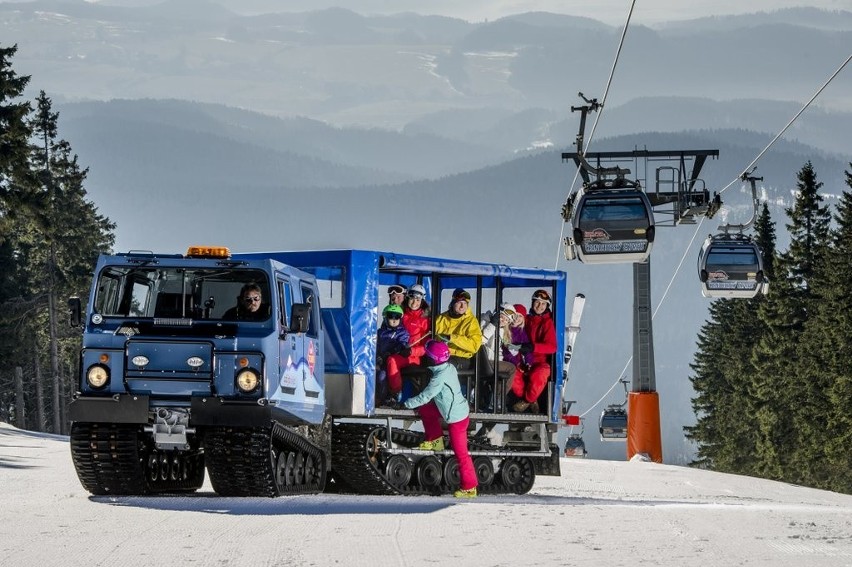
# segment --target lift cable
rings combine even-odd
[[[651,320],[655,319],[667,296],[684,262],[695,239],[699,232],[704,221],[705,217],[701,215],[701,220],[697,223],[695,231],[680,260],[669,282],[652,315]],[[632,354],[627,361],[619,376],[609,389],[605,392],[601,398],[580,415],[581,418],[585,416],[599,405],[603,401],[622,379],[633,360]]]
[[[745,178],[758,161],[800,116],[852,59],[852,53],[803,106],[799,111],[759,154],[755,157],[740,176],[733,180],[720,190],[719,195],[735,183]],[[706,217],[702,215],[694,233],[686,247],[684,253],[673,274],[652,316],[652,320],[655,318],[674,282],[685,260]],[[596,408],[619,383],[633,359],[631,355],[619,376],[609,389],[605,392],[601,398],[580,415],[581,419]],[[574,181],[579,173],[579,168]],[[560,245],[562,236],[560,234]]]
[[[842,64],[837,69],[803,106],[790,120],[786,125],[752,161],[744,170],[740,176],[733,180],[727,185],[719,191],[719,195],[729,188],[738,181],[742,180],[750,173],[757,162],[800,116],[852,59],[851,53]]]
[[[616,53],[604,91],[600,104],[600,108],[595,118],[589,135],[586,141],[586,149],[590,146],[598,122],[603,112],[606,101],[625,40],[626,35],[635,6],[636,0],[632,0],[625,24],[623,28]],[[554,269],[558,269],[564,236],[565,224],[563,221],[560,228],[560,234],[557,240],[557,251]],[[578,168],[570,186],[569,195],[573,193],[580,171]]]

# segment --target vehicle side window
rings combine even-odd
[[[292,296],[292,288],[290,283],[288,280],[280,279],[277,282],[278,287],[280,322],[283,329],[288,329],[292,305],[293,301]]]
[[[302,302],[311,304],[307,335],[313,337],[317,337],[317,328],[319,316],[319,303],[316,296],[316,292],[314,288],[303,283],[301,287],[302,297]]]
[[[118,277],[113,277],[109,274],[104,274],[99,283],[99,286],[95,300],[95,306],[94,311],[98,313],[106,313],[111,314],[115,312],[119,299],[121,281]]]
[[[128,315],[131,316],[146,316],[147,311],[150,287],[147,283],[139,282],[133,282],[132,287],[132,291],[130,307]]]

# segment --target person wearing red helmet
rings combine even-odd
[[[538,399],[547,384],[551,374],[551,366],[550,361],[557,348],[556,333],[551,310],[552,298],[547,290],[539,289],[534,292],[531,299],[531,307],[525,321],[524,328],[531,342],[520,344],[520,354],[532,354],[532,362],[528,371],[524,373],[522,389],[516,380],[513,384],[513,394],[520,399],[512,405],[514,412],[526,412],[539,413]]]
[[[432,377],[421,392],[405,401],[404,406],[409,409],[417,409],[423,421],[425,441],[418,446],[420,450],[443,451],[444,447],[441,419],[447,422],[450,444],[459,464],[460,488],[453,493],[456,498],[473,498],[477,496],[477,482],[476,473],[468,449],[467,431],[469,423],[469,410],[468,403],[462,393],[456,368],[448,362],[450,358],[450,350],[446,343],[434,340],[426,342],[423,362],[430,366]]]

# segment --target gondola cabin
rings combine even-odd
[[[619,405],[611,405],[602,411],[599,421],[599,428],[601,441],[621,441],[626,439],[627,435],[627,413],[623,406]]]
[[[571,434],[567,439],[565,443],[564,452],[564,457],[574,457],[583,458],[587,456],[586,446],[580,434]]]
[[[636,188],[616,189],[597,189],[591,188],[582,190],[574,206],[572,221],[574,241],[578,258],[585,264],[633,263],[645,261],[650,254],[655,233],[653,209],[648,198],[643,191]]]
[[[743,235],[718,234],[707,238],[702,247],[698,260],[698,271],[704,297],[715,298],[752,298],[761,293],[766,293],[768,285],[764,272],[762,251],[750,237]]]

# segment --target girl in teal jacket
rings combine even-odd
[[[424,362],[431,362],[432,377],[424,390],[417,395],[405,401],[405,407],[409,409],[417,408],[422,419],[426,439],[418,448],[426,450],[443,451],[444,447],[441,423],[442,418],[447,423],[451,446],[459,463],[460,490],[455,491],[454,496],[460,498],[472,498],[477,496],[477,482],[475,470],[468,451],[467,432],[469,421],[469,405],[462,393],[456,368],[447,362],[450,356],[448,346],[443,342],[431,340],[426,343]]]

